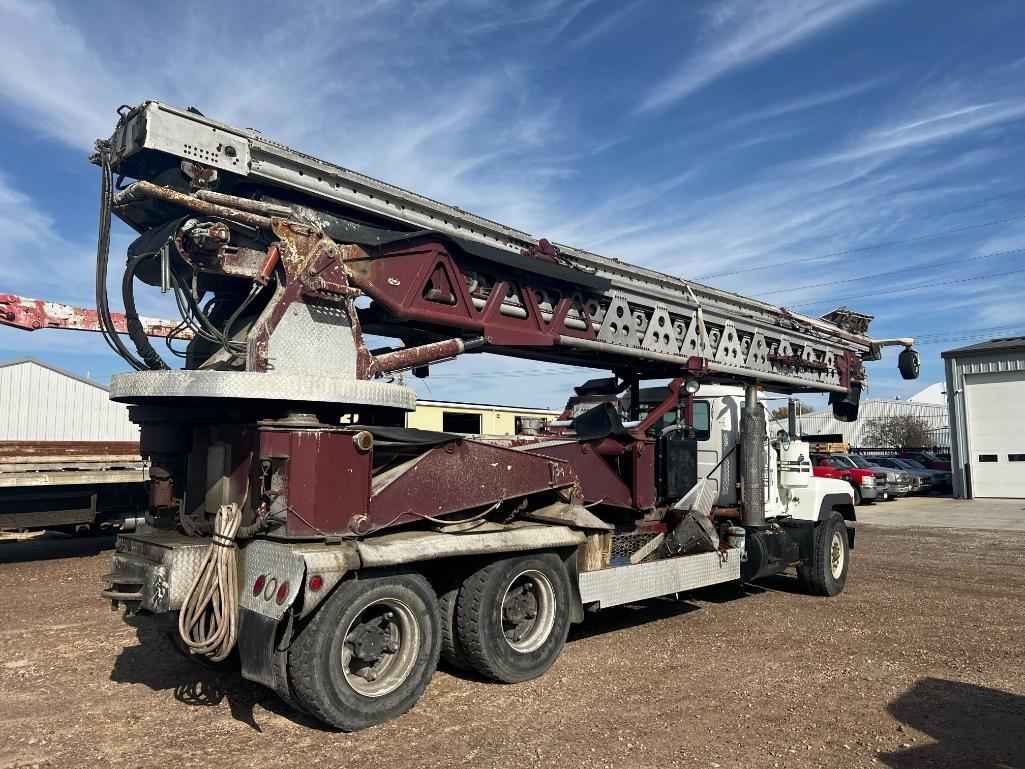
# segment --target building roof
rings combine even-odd
[[[1012,350],[1025,350],[1025,335],[1013,337],[999,338],[947,351],[940,353],[943,358],[1011,351]]]
[[[0,361],[0,367],[14,366],[28,363],[36,365],[88,385],[95,387],[104,391],[108,391],[107,387],[101,384],[58,367],[31,357],[23,357],[21,358],[5,361]]]
[[[909,402],[946,405],[945,386],[944,382],[938,382],[928,386],[917,393],[907,398]]]
[[[521,413],[556,414],[560,414],[562,411],[540,407],[523,407],[494,404],[490,404],[437,400],[419,399],[416,401],[420,405],[475,409],[481,409]]]

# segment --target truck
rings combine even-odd
[[[244,678],[267,685],[292,705],[341,730],[357,730],[404,713],[421,697],[441,659],[503,683],[540,677],[558,657],[570,628],[593,611],[713,585],[739,584],[794,568],[808,593],[834,597],[846,584],[855,531],[854,499],[849,483],[813,476],[809,448],[785,429],[770,431],[760,393],[826,392],[839,419],[856,419],[867,361],[878,360],[886,345],[902,346],[898,365],[905,378],[918,376],[913,340],[870,338],[868,316],[843,308],[817,318],[549,241],[296,151],[254,132],[152,100],[121,111],[112,137],[96,143],[102,184],[96,279],[100,330],[133,371],[112,377],[111,398],[129,405],[149,472],[147,530],[119,535],[102,596],[137,622],[167,622],[191,656],[212,663],[236,662]],[[577,386],[562,416],[528,436],[471,436],[405,428],[401,416],[415,406],[416,392],[394,381],[398,371],[426,377],[432,366],[462,355],[487,353],[608,371]],[[156,351],[134,309],[137,283],[173,293],[191,338],[182,351],[185,367],[172,369]],[[111,219],[115,215],[136,231],[121,278],[126,334],[113,327],[107,292]],[[394,341],[371,350],[368,335]]]
[[[842,459],[840,455],[821,453],[812,453],[813,474],[817,477],[835,479],[847,482],[851,485],[855,505],[870,504],[877,500],[885,500],[888,493],[888,480],[886,471],[858,467]]]

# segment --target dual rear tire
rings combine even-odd
[[[416,573],[391,574],[342,583],[297,635],[288,652],[287,673],[297,704],[315,717],[342,730],[351,732],[408,712],[425,690],[442,655],[455,666],[473,669],[494,680],[513,683],[538,677],[552,665],[564,646],[570,623],[571,588],[562,560],[550,553],[536,553],[493,561],[438,595],[426,578]]]

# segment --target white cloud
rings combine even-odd
[[[658,81],[647,91],[637,108],[638,113],[666,107],[684,98],[730,72],[800,44],[877,4],[879,0],[774,0],[770,2],[755,0],[732,0],[719,4],[711,21],[702,32],[703,38],[672,74]]]

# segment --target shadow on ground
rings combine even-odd
[[[975,769],[983,767],[998,769],[1025,769],[1025,696],[967,683],[926,677],[888,705],[887,710],[897,720],[931,737],[936,742],[878,755],[879,759],[894,769],[916,769],[920,767],[941,767],[945,769]]]
[[[285,703],[274,691],[260,684],[243,679],[237,669],[214,669],[189,658],[172,643],[169,630],[158,624],[135,626],[140,643],[136,646],[125,647],[115,662],[109,678],[116,683],[142,684],[155,691],[172,690],[174,698],[182,704],[193,707],[211,707],[226,701],[234,719],[247,725],[258,732],[262,731],[254,716],[254,710],[256,705],[305,727],[322,731],[329,730],[324,724]]]
[[[22,538],[0,540],[0,563],[21,563],[55,559],[91,557],[114,548],[115,535],[83,536],[76,536],[52,532],[46,532],[39,535]]]

